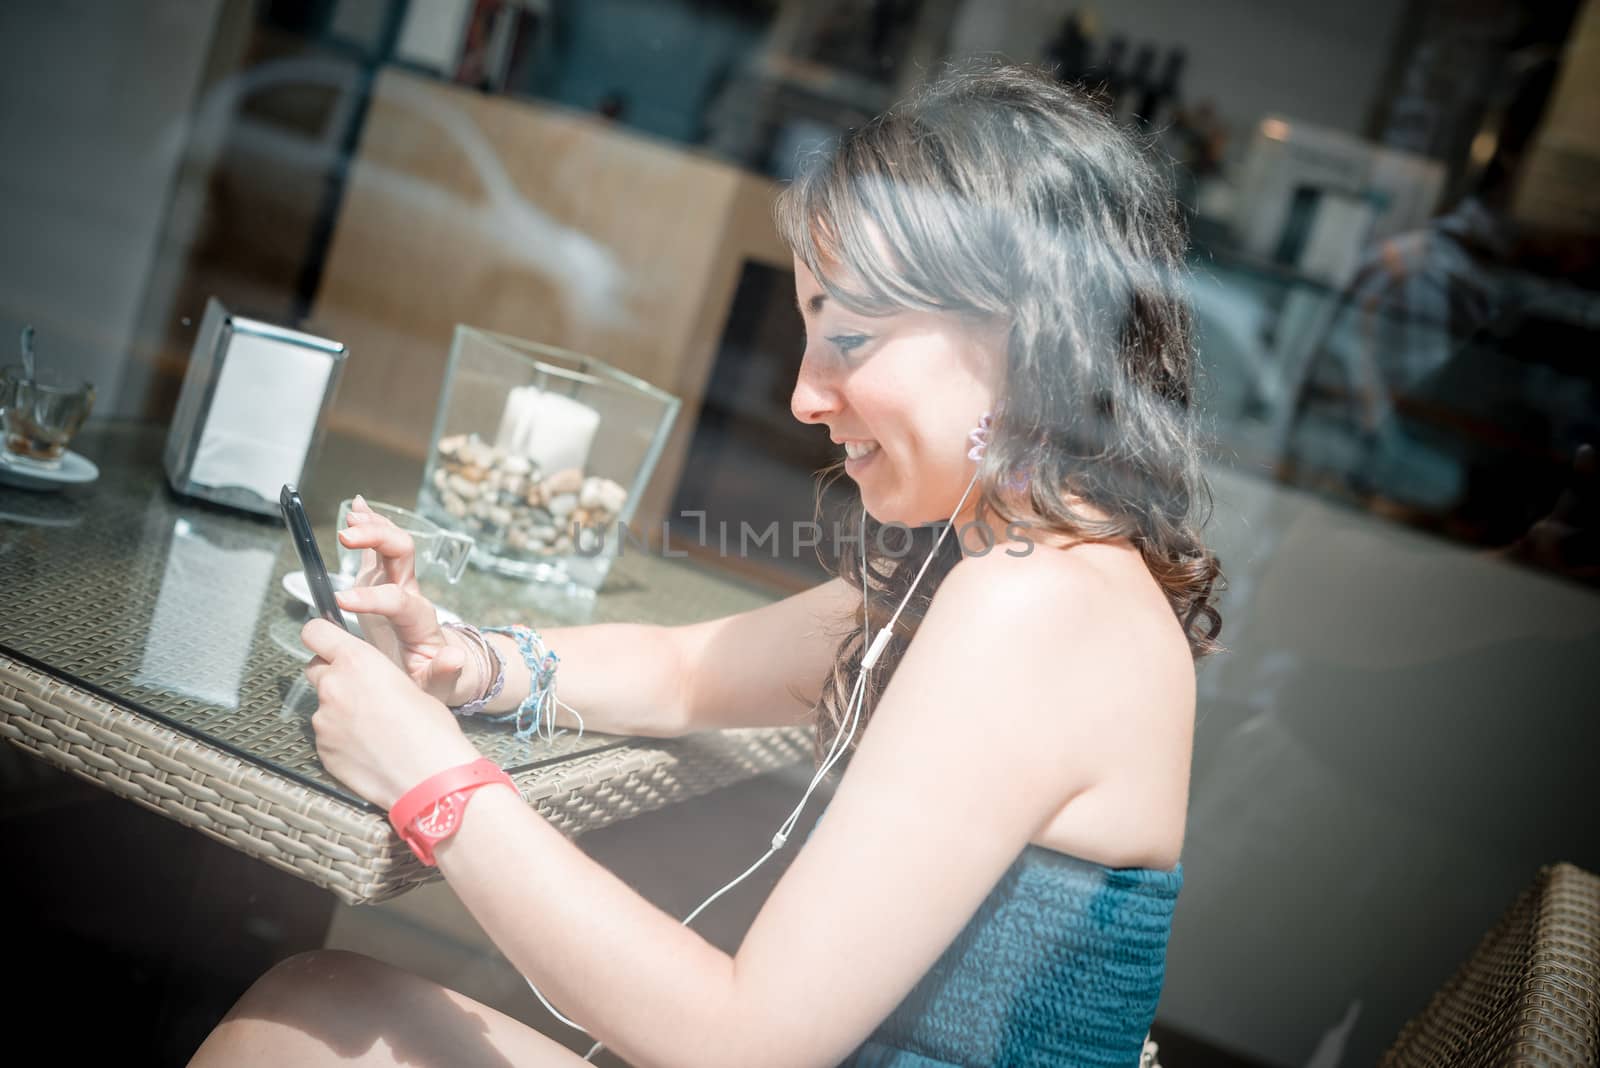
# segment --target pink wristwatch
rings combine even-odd
[[[408,791],[391,808],[389,818],[396,831],[424,865],[435,866],[434,847],[458,831],[467,804],[474,792],[484,786],[500,782],[516,791],[514,781],[497,765],[485,757],[472,762],[448,769],[430,777]]]

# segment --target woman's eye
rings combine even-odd
[[[829,337],[828,341],[832,344],[843,354],[850,354],[866,344],[869,339],[866,335],[853,335],[838,335]]]

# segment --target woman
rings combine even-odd
[[[1195,698],[1194,660],[1213,649],[1220,618],[1209,602],[1218,571],[1191,514],[1204,492],[1189,401],[1192,343],[1173,202],[1161,178],[1099,110],[1039,73],[1005,67],[953,73],[845,139],[782,194],[777,220],[795,255],[796,293],[808,334],[791,410],[841,444],[862,505],[863,549],[830,583],[740,616],[680,628],[604,625],[548,631],[563,700],[599,731],[659,735],[730,726],[790,724],[814,711],[820,750],[854,747],[848,774],[732,958],[648,904],[498,784],[475,791],[456,832],[434,849],[442,874],[506,957],[555,1004],[632,1065],[1135,1064],[1156,1006],[1180,869]],[[371,583],[340,595],[393,658],[317,620],[304,629],[320,703],[313,725],[327,770],[386,810],[422,780],[478,756],[447,709],[484,696],[492,664],[469,634],[440,630],[415,584],[406,536],[360,508],[340,538],[382,561]],[[443,988],[356,956],[317,952],[285,962],[255,984],[205,1044],[194,1063],[571,1064],[579,1058],[531,1029]],[[489,711],[514,710],[530,690],[530,667],[509,637],[489,636],[508,669]]]

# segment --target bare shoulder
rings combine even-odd
[[[1038,547],[1024,557],[995,552],[965,558],[951,570],[935,599],[948,593],[947,613],[964,615],[974,624],[1003,629],[1008,672],[1027,679],[1040,695],[1040,711],[1059,727],[1036,737],[1052,737],[1090,762],[1079,780],[1087,783],[1044,831],[1039,843],[1116,867],[1143,864],[1164,868],[1180,851],[1186,810],[1196,693],[1194,664],[1185,635],[1165,595],[1136,549],[1128,545],[1083,543],[1066,548]]]
[[[1187,643],[1165,596],[1136,549],[1124,543],[1080,543],[1062,547],[1039,543],[1020,556],[996,550],[963,558],[951,571],[940,588],[956,591],[952,598],[986,603],[993,608],[1019,608],[1029,604],[1055,606],[1064,624],[1089,627],[1130,638],[1136,633],[1151,643],[1146,651],[1159,655],[1163,646],[1179,648],[1187,661]]]

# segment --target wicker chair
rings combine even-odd
[[[1470,958],[1434,996],[1425,1009],[1407,1024],[1379,1063],[1386,1068],[1465,1068],[1493,1065],[1600,1065],[1600,877],[1564,863],[1547,866],[1482,940]]]

